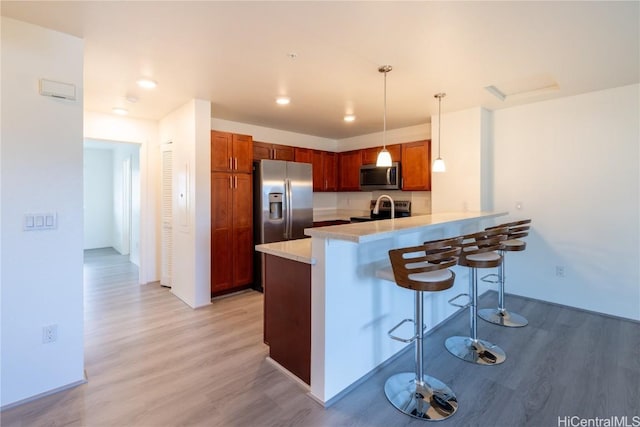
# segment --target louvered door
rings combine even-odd
[[[161,286],[172,287],[173,262],[172,245],[173,196],[173,155],[172,151],[166,150],[162,152],[162,189],[161,187],[162,200],[161,213],[162,217],[161,221],[162,225],[161,234]]]

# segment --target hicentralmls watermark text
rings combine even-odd
[[[578,416],[558,416],[558,427],[640,427],[640,415],[630,416],[613,416],[605,418],[596,417],[592,418],[585,418]]]

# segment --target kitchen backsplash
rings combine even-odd
[[[368,211],[370,202],[378,197],[382,194],[387,194],[395,200],[410,200],[412,203],[412,215],[425,214],[431,213],[431,192],[425,191],[416,191],[412,192],[404,191],[375,191],[373,192],[317,192],[313,194],[313,204],[314,210],[325,210],[329,209],[350,210],[359,210]]]

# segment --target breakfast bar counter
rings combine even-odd
[[[331,405],[371,372],[404,349],[406,344],[388,338],[387,331],[402,319],[412,318],[413,293],[375,276],[376,270],[389,266],[388,249],[419,245],[423,242],[475,232],[494,224],[494,218],[507,214],[504,212],[454,212],[305,229],[305,234],[312,238],[295,241],[289,247],[285,244],[275,246],[260,245],[255,248],[265,253],[305,263],[311,267],[310,294],[310,396],[325,406]],[[454,267],[457,276],[455,285],[448,290],[425,296],[425,322],[430,329],[456,312],[446,301],[465,290],[467,281],[467,269]]]

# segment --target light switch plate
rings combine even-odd
[[[57,228],[57,213],[25,213],[23,221],[23,231],[34,231],[51,230]]]

